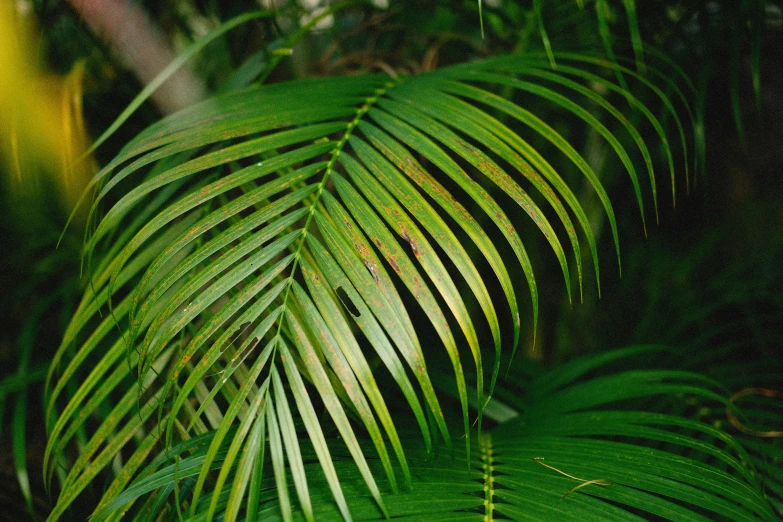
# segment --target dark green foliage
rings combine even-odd
[[[95,520],[381,520],[612,520],[778,520],[783,496],[780,438],[758,435],[779,430],[783,419],[774,391],[783,377],[780,361],[781,271],[773,260],[781,242],[767,233],[772,249],[711,270],[725,236],[693,238],[693,256],[680,262],[662,247],[650,259],[634,245],[681,206],[686,193],[713,183],[707,157],[708,71],[728,65],[726,96],[742,136],[744,88],[759,101],[763,93],[763,52],[774,6],[761,1],[729,2],[475,2],[457,2],[399,3],[384,11],[364,2],[337,4],[317,12],[298,2],[276,2],[259,12],[253,3],[194,2],[177,10],[154,2],[147,6],[168,34],[194,42],[180,56],[202,72],[215,97],[157,121],[146,99],[177,68],[173,66],[126,105],[96,143],[107,157],[85,196],[89,211],[79,305],[74,274],[32,308],[18,344],[18,369],[0,382],[0,413],[13,395],[11,435],[22,494],[32,502],[25,478],[25,434],[30,421],[31,388],[47,373],[43,408],[49,440],[43,455],[44,482],[55,494],[49,520],[89,511]],[[58,349],[32,358],[35,334],[52,314],[70,318]],[[35,8],[60,28],[73,23],[72,13],[42,3]],[[61,28],[46,34],[50,59],[81,52],[57,48]],[[609,288],[606,316],[591,310]],[[729,397],[750,387],[759,389],[732,402]],[[630,289],[623,302],[611,302],[623,286]],[[568,313],[555,310],[565,295]],[[311,33],[321,20],[332,26]],[[212,31],[196,30],[207,19]]]

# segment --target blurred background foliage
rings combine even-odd
[[[544,35],[554,51],[589,48],[633,57],[632,30],[621,1],[547,2],[536,17],[538,2],[453,0],[356,2],[339,8],[319,0],[194,0],[106,2],[103,10],[131,9],[163,58],[176,56],[223,21],[253,9],[274,9],[276,16],[246,23],[209,44],[171,83],[186,82],[193,91],[182,100],[163,89],[145,103],[93,154],[85,157],[90,138],[99,137],[161,68],[146,63],[91,1],[14,0],[0,6],[0,169],[2,180],[0,227],[0,499],[2,520],[44,519],[53,500],[42,488],[41,462],[45,439],[42,409],[42,383],[46,368],[85,282],[80,277],[80,247],[85,224],[78,211],[56,247],[68,216],[97,164],[106,164],[131,137],[164,114],[200,97],[260,82],[274,82],[292,78],[383,71],[393,74],[412,73],[486,56],[544,49]],[[707,166],[687,196],[680,189],[675,209],[663,190],[659,225],[648,224],[646,241],[628,187],[610,182],[620,163],[589,131],[572,132],[569,118],[532,99],[531,103],[590,160],[602,168],[608,188],[623,195],[618,211],[624,263],[622,279],[607,269],[600,300],[588,283],[583,303],[567,301],[556,264],[542,252],[538,279],[541,296],[541,321],[536,345],[527,344],[526,357],[550,368],[579,356],[633,343],[667,344],[676,348],[670,365],[710,374],[735,392],[751,387],[779,389],[783,380],[783,199],[783,76],[780,2],[721,0],[657,0],[637,3],[640,38],[660,49],[682,67],[698,89],[705,118]],[[756,417],[745,419],[754,432],[774,430],[774,399],[745,397]],[[774,471],[783,453],[779,438],[759,438],[743,433],[767,467]],[[73,520],[84,520],[92,508],[90,494],[73,507]],[[723,411],[703,411],[702,416],[738,433]],[[769,487],[782,497],[779,466]],[[315,27],[298,35],[298,30],[320,15]]]

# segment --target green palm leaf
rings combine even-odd
[[[400,79],[379,75],[303,80],[230,93],[162,120],[137,136],[96,177],[93,216],[102,205],[110,207],[87,240],[86,258],[92,277],[55,360],[48,382],[49,416],[62,406],[45,454],[47,482],[82,429],[89,434],[69,468],[51,519],[56,519],[113,462],[119,467],[98,508],[99,518],[116,519],[121,509],[150,514],[164,507],[194,519],[262,517],[271,495],[285,521],[300,511],[306,520],[320,519],[320,509],[333,509],[350,519],[348,497],[368,494],[375,514],[396,513],[381,495],[384,485],[397,492],[399,479],[422,495],[394,418],[403,405],[390,403],[398,389],[429,453],[442,443],[452,453],[452,418],[439,397],[427,361],[441,343],[451,363],[465,447],[461,477],[503,437],[482,432],[483,409],[495,391],[504,345],[516,350],[522,326],[517,291],[523,277],[532,299],[532,328],[536,329],[538,298],[533,265],[522,239],[540,231],[552,248],[570,290],[571,268],[559,236],[568,237],[582,288],[579,222],[598,275],[597,245],[589,216],[570,188],[581,176],[598,198],[611,226],[619,263],[619,236],[607,189],[577,147],[531,111],[493,92],[507,87],[541,97],[577,117],[607,140],[630,174],[643,213],[639,178],[622,140],[581,104],[596,103],[581,80],[619,66],[588,56],[564,54],[564,72],[545,72],[555,85],[547,88],[518,77],[544,78],[544,67],[538,58],[502,58]],[[620,128],[642,152],[654,188],[652,167],[639,133],[625,120]],[[515,264],[506,264],[489,229],[514,252]],[[651,82],[623,68],[625,77],[661,94]],[[475,400],[479,438],[472,435],[469,402]],[[541,449],[556,453],[562,439],[541,439]],[[98,429],[91,428],[91,418],[99,408],[109,412]],[[554,90],[557,86],[586,95],[577,102]],[[619,120],[619,110],[608,100],[596,104]],[[480,347],[492,344],[494,359],[487,365]],[[597,444],[584,449],[601,455],[611,450]],[[334,457],[348,451],[351,467]],[[568,166],[565,173],[553,168],[554,159]],[[160,487],[134,509],[133,503]],[[547,473],[534,464],[534,476]],[[160,488],[168,478],[177,484]]]
[[[725,403],[718,386],[695,373],[666,371],[635,371],[604,375],[584,382],[584,374],[603,374],[610,363],[650,353],[662,356],[661,347],[635,347],[572,362],[521,387],[513,386],[504,391],[518,400],[510,406],[531,405],[523,414],[481,435],[466,471],[464,457],[431,459],[422,454],[415,459],[413,492],[394,495],[388,512],[397,520],[481,520],[508,519],[561,520],[565,519],[620,520],[657,518],[672,520],[713,520],[720,517],[735,520],[776,520],[775,516],[758,483],[757,476],[742,445],[718,428],[686,417],[658,412],[669,407],[669,402],[685,403],[692,396],[710,402]],[[379,510],[360,492],[355,490],[350,507],[357,520],[379,520]],[[334,508],[327,503],[315,512],[318,520],[339,520]],[[273,513],[276,500],[270,497],[269,506],[260,510]],[[345,469],[348,485],[357,483],[354,475]],[[348,461],[340,459],[341,471]],[[539,400],[543,394],[550,402]],[[601,391],[599,396],[588,389]]]

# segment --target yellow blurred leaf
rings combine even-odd
[[[82,101],[85,66],[83,61],[77,62],[69,74],[63,77],[42,72],[36,66],[33,51],[37,45],[31,21],[17,12],[11,2],[0,2],[0,142],[0,155],[7,165],[12,193],[39,194],[42,189],[53,188],[59,192],[67,208],[72,208],[95,170],[95,161],[91,158],[81,158],[89,145],[83,118]]]

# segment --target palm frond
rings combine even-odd
[[[612,364],[645,355],[661,356],[667,349],[641,345],[575,361],[522,386],[512,386],[502,390],[510,407],[530,406],[520,416],[481,434],[467,463],[464,456],[432,458],[409,436],[405,441],[413,447],[413,490],[389,497],[389,515],[396,520],[526,520],[619,520],[660,518],[668,520],[777,520],[744,449],[735,439],[719,429],[683,414],[662,413],[676,403],[684,407],[695,397],[714,404],[726,404],[723,388],[708,379],[690,372],[646,369],[607,374]],[[382,514],[361,488],[361,478],[349,469],[350,459],[338,453],[338,464],[354,520],[381,520]],[[314,513],[317,520],[340,520],[340,515],[330,502],[317,503]],[[274,519],[278,500],[270,493],[259,511]],[[323,490],[323,478],[312,464],[307,475],[313,478],[313,488]]]
[[[113,463],[117,470],[96,512],[113,521],[124,511],[171,476],[193,478],[185,485],[166,486],[137,506],[139,517],[165,506],[190,517],[235,519],[264,507],[266,484],[273,480],[283,519],[290,520],[299,505],[306,520],[313,520],[327,502],[349,519],[348,486],[364,488],[378,513],[395,511],[381,497],[380,477],[396,492],[399,472],[407,488],[417,480],[390,412],[391,388],[402,392],[428,453],[442,443],[452,452],[452,430],[426,364],[434,344],[442,344],[451,362],[465,441],[464,469],[486,451],[487,435],[472,436],[468,397],[475,395],[480,434],[483,408],[495,391],[503,344],[516,348],[522,326],[517,288],[522,277],[532,299],[530,327],[537,327],[537,294],[533,265],[522,238],[540,232],[551,246],[570,290],[572,263],[582,289],[580,234],[587,240],[598,282],[598,255],[590,217],[570,188],[582,178],[597,196],[611,227],[619,264],[619,235],[607,188],[576,146],[530,110],[493,92],[500,88],[538,97],[575,116],[604,138],[628,170],[643,217],[641,185],[628,149],[586,106],[593,104],[619,121],[645,159],[652,187],[656,181],[643,140],[610,100],[599,101],[583,83],[622,66],[586,55],[558,54],[558,71],[547,70],[539,57],[501,58],[398,79],[380,75],[303,80],[234,92],[165,118],[136,137],[92,181],[97,194],[90,212],[109,206],[85,245],[91,281],[68,329],[48,379],[48,415],[63,407],[51,430],[45,461],[47,482],[81,430],[89,434],[69,468],[51,519],[58,519],[79,494]],[[657,95],[684,133],[674,108],[658,87],[631,70],[622,74]],[[352,471],[334,465],[333,436],[338,436],[350,456]],[[506,264],[491,235],[507,243],[522,270]],[[412,316],[424,313],[438,341],[428,339]],[[469,392],[462,359],[470,356],[476,392]],[[481,346],[489,342],[495,350],[491,364],[484,361]],[[570,264],[560,238],[565,233],[575,257]],[[642,104],[625,90],[601,78],[625,99]],[[541,447],[554,453],[563,440],[546,439]],[[520,77],[552,79],[551,88]],[[92,417],[103,410],[101,426],[92,428]],[[358,426],[369,434],[370,447],[357,434]],[[269,454],[273,474],[265,473],[264,457]],[[663,140],[673,179],[672,152]],[[597,454],[608,450],[601,445],[584,449]],[[563,173],[552,166],[555,161],[569,165]],[[312,478],[315,461],[324,479]],[[535,475],[547,473],[534,463]]]

